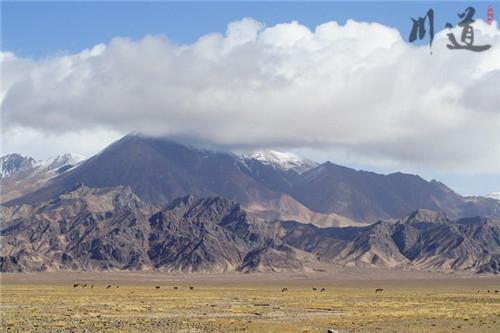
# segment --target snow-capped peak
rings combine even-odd
[[[486,195],[486,197],[498,200],[500,200],[500,192],[493,192],[491,193]]]
[[[79,163],[86,159],[86,157],[82,155],[71,153],[64,153],[52,158],[38,162],[37,165],[42,171],[47,171],[56,170],[62,167],[67,166],[74,166]]]
[[[5,155],[0,158],[0,172],[1,178],[5,178],[10,177],[22,172],[22,177],[27,178],[35,176],[46,175],[50,177],[62,172],[66,171],[85,160],[87,158],[79,154],[65,153],[55,157],[40,161],[36,161],[32,158],[23,156],[19,154],[11,154]]]
[[[32,158],[27,156],[23,156],[19,154],[14,153],[12,154],[8,154],[0,157],[0,172],[1,178],[5,178],[10,176],[15,173],[32,168],[36,161]]]
[[[266,150],[268,151],[257,152],[249,157],[256,160],[257,160],[264,164],[272,166],[286,171],[293,170],[299,173],[302,173],[316,167],[318,163],[298,156],[292,153],[284,152],[280,152],[272,150]]]

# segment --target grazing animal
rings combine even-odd
[[[376,293],[381,292],[383,292],[383,289],[381,288],[377,288],[375,291]]]
[[[326,290],[327,289],[323,288],[319,291],[322,292]]]
[[[194,286],[189,286],[189,289],[192,290],[194,289]]]
[[[496,290],[493,292],[497,293],[500,291]]]
[[[281,292],[284,292],[289,290],[286,288],[282,288]]]
[[[94,288],[94,284],[92,284],[91,286],[92,290]]]
[[[117,288],[119,288],[118,284],[116,287]]]
[[[490,293],[490,290],[486,291],[489,293]]]
[[[157,286],[154,288],[159,289],[160,289],[160,286]]]
[[[105,288],[107,289],[111,288],[111,285],[109,285]]]
[[[79,283],[74,283],[76,284],[73,284],[74,289],[75,288],[79,286]]]
[[[83,283],[82,288],[85,288],[87,285],[88,284],[84,284]]]
[[[315,291],[318,289],[314,287],[313,286],[312,290]]]
[[[179,288],[176,286],[174,286],[173,289],[176,290]]]

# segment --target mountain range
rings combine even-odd
[[[150,269],[173,272],[268,272],[291,271],[303,272],[326,271],[335,265],[439,271],[448,272],[458,270],[482,273],[498,273],[500,269],[500,221],[479,217],[450,220],[444,214],[425,210],[418,210],[403,219],[378,222],[368,226],[352,227],[319,227],[294,221],[266,220],[254,217],[233,201],[220,197],[198,198],[192,195],[175,199],[160,210],[144,202],[127,186],[97,189],[81,184],[51,200],[36,204],[2,208],[1,225],[0,272],[29,271],[88,270],[124,270]]]
[[[168,139],[133,134],[124,137],[90,158],[66,154],[42,163],[17,154],[4,155],[0,160],[1,174],[0,271],[151,269],[188,272],[265,271],[323,271],[334,265],[448,271],[499,272],[500,238],[499,226],[500,200],[484,197],[463,197],[438,181],[427,181],[416,175],[397,173],[385,175],[350,168],[327,162],[321,164],[286,153],[270,151],[247,155],[198,148]]]
[[[497,199],[482,197],[463,197],[438,181],[427,181],[416,175],[397,173],[385,175],[353,169],[327,162],[319,164],[289,155],[285,159],[275,153],[252,156],[241,156],[230,153],[199,149],[170,140],[132,135],[128,135],[114,143],[100,153],[53,177],[44,177],[42,182],[34,181],[20,172],[0,180],[3,190],[1,203],[11,205],[44,201],[65,192],[79,182],[97,188],[119,186],[129,186],[143,201],[156,205],[163,205],[179,197],[191,194],[201,197],[220,196],[236,201],[259,217],[282,219],[293,219],[325,226],[343,226],[359,223],[372,223],[382,219],[398,218],[420,208],[444,212],[452,218],[479,216],[490,217],[500,217],[500,204]],[[28,178],[30,182],[26,189],[16,184]]]

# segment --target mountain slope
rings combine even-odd
[[[327,162],[318,167],[301,174],[295,181],[288,193],[311,210],[322,213],[335,213],[356,220],[366,222],[399,217],[421,208],[445,212],[446,214],[455,218],[480,215],[494,217],[500,217],[500,203],[492,199],[476,197],[468,198],[459,195],[441,183],[436,181],[428,182],[418,176],[400,173],[385,175],[364,171],[359,171]]]
[[[16,199],[24,195],[28,194],[41,188],[48,184],[51,179],[73,168],[81,163],[86,158],[77,154],[66,153],[43,161],[35,161],[32,157],[27,157],[17,154],[11,154],[0,157],[0,163],[1,175],[0,180],[1,194],[0,201],[1,203]]]

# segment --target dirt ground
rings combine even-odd
[[[360,270],[347,272],[303,274],[192,274],[188,275],[145,272],[95,273],[76,273],[72,272],[7,274],[1,274],[0,332],[308,332],[327,332],[328,328],[336,332],[500,332],[500,277],[402,272],[366,271]],[[375,292],[378,287],[384,291]]]

